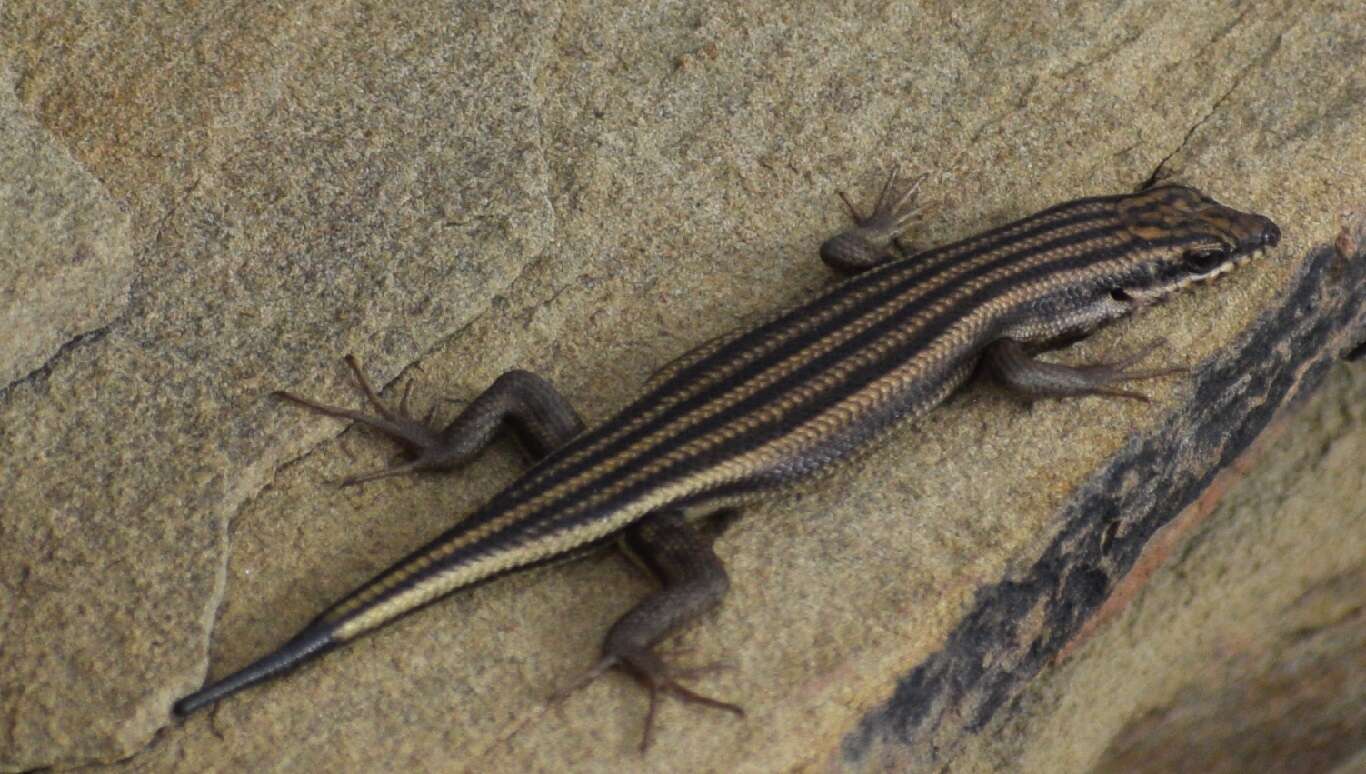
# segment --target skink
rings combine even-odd
[[[898,237],[914,213],[914,185],[897,192],[890,176],[869,216],[850,208],[855,225],[823,244],[821,258],[848,277],[825,293],[745,330],[705,344],[656,373],[638,398],[595,427],[585,429],[577,413],[548,382],[524,370],[505,373],[442,430],[383,405],[352,358],[347,359],[376,414],[370,415],[281,392],[283,397],[323,413],[361,422],[392,438],[409,453],[407,462],[348,480],[353,483],[404,473],[455,469],[473,457],[502,429],[513,431],[535,463],[484,506],[329,608],[281,648],[175,703],[182,716],[283,672],[445,596],[510,572],[576,556],[613,541],[635,555],[662,585],[620,619],[605,638],[602,658],[581,683],[611,668],[625,668],[650,690],[650,705],[642,744],[648,744],[656,698],[660,691],[738,713],[738,706],[696,693],[652,651],[656,644],[720,602],[729,585],[725,570],[690,518],[789,489],[864,447],[891,424],[929,411],[980,369],[1027,398],[1099,395],[1144,398],[1119,384],[1172,372],[1131,369],[1152,347],[1120,360],[1074,366],[1036,360],[1035,353],[1062,345],[1190,284],[1216,277],[1279,242],[1279,228],[1266,217],[1229,208],[1187,186],[1163,186],[1131,194],[1077,199],[943,247],[903,256]]]

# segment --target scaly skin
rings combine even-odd
[[[708,343],[665,368],[638,399],[586,432],[576,414],[548,383],[522,371],[506,375],[441,432],[384,408],[356,371],[380,415],[376,417],[284,395],[316,410],[365,422],[396,439],[414,455],[410,462],[357,480],[413,471],[456,468],[480,450],[505,422],[519,432],[536,463],[490,502],[331,607],[282,648],[176,703],[181,716],[280,673],[444,596],[506,573],[564,558],[621,538],[666,585],[614,626],[594,675],[616,665],[630,670],[653,691],[663,690],[737,712],[737,707],[692,693],[650,652],[653,645],[720,601],[726,587],[725,570],[679,515],[781,492],[845,458],[894,422],[922,414],[941,402],[984,363],[1008,386],[1033,398],[1094,394],[1143,397],[1113,385],[1168,372],[1128,372],[1131,361],[1075,367],[1034,361],[1032,353],[1081,336],[1190,284],[1218,276],[1279,241],[1279,229],[1267,218],[1225,207],[1191,188],[1170,185],[1132,194],[1075,200],[949,245],[894,260],[889,247],[910,216],[910,193],[889,196],[890,180],[874,211],[821,248],[826,263],[852,276],[824,294],[742,332]]]

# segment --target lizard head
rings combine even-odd
[[[1227,207],[1191,187],[1166,184],[1116,200],[1119,218],[1132,235],[1148,243],[1140,266],[1114,293],[1142,304],[1152,303],[1183,287],[1220,276],[1278,243],[1281,232],[1276,224],[1264,216]]]

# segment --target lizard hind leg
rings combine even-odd
[[[627,530],[624,537],[625,547],[661,581],[663,587],[648,596],[614,623],[603,643],[603,657],[588,672],[552,699],[555,704],[613,668],[621,668],[637,680],[650,694],[640,747],[643,753],[651,744],[659,696],[666,692],[686,702],[719,709],[741,716],[745,713],[740,706],[698,693],[681,682],[723,669],[727,665],[713,665],[690,669],[671,667],[654,652],[655,645],[717,606],[730,586],[727,575],[707,540],[686,522],[680,510],[654,512]]]
[[[491,442],[499,430],[506,426],[514,431],[531,459],[538,459],[566,443],[584,429],[582,420],[565,398],[547,380],[525,371],[515,370],[504,373],[486,390],[473,400],[442,430],[431,425],[431,411],[421,420],[410,417],[407,408],[409,390],[405,389],[397,410],[386,407],[372,387],[354,356],[346,355],[346,361],[367,401],[374,408],[375,414],[325,404],[282,390],[273,394],[323,415],[352,420],[377,431],[402,447],[408,459],[382,469],[347,477],[339,483],[344,486],[415,472],[452,470],[470,460]]]

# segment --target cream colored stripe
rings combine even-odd
[[[514,484],[516,490],[524,490],[558,470],[574,465],[620,438],[652,420],[673,406],[690,398],[742,368],[788,340],[846,311],[868,297],[883,291],[905,278],[904,272],[890,272],[880,282],[871,284],[841,299],[819,316],[777,331],[777,335],[743,352],[737,357],[708,372],[704,377],[660,398],[658,402],[620,423],[616,429],[547,468]],[[1010,235],[1089,212],[1104,213],[1111,204],[1104,202],[1095,202],[1086,205],[1060,210],[1044,218],[1026,218],[1004,232],[990,237],[979,235],[950,246],[937,256],[913,256],[906,266],[916,273],[951,261],[975,248],[988,238],[1009,240]],[[1022,245],[1034,246],[1058,237],[1083,231],[1096,226],[1095,220],[1050,231],[1032,240],[1010,242],[963,265],[942,279],[951,278],[974,266],[988,262],[1005,250],[1013,250]],[[724,337],[716,346],[717,351],[726,343],[811,302],[808,298],[760,324]],[[674,365],[675,373],[700,359],[685,356],[683,365]],[[836,293],[845,284],[857,281],[856,276],[827,292]],[[649,393],[647,388],[638,397]]]
[[[812,360],[821,356],[894,314],[898,309],[932,289],[927,286],[917,286],[889,301],[867,311],[863,316],[836,330],[728,392],[717,395],[714,399],[637,441],[611,458],[541,493],[499,517],[511,521],[517,520],[522,514],[536,510],[594,479],[632,462],[640,453],[696,424],[701,423],[790,374]],[[1032,265],[1034,261],[1025,261],[1000,268],[960,288],[957,292],[924,309],[908,322],[898,336],[890,337],[866,352],[875,352],[880,356],[887,347],[898,345],[928,320],[938,316],[961,302],[963,296],[970,295],[981,287]],[[1116,238],[1108,235],[1039,257],[1050,261],[1069,255],[1076,255]],[[1070,228],[1051,232],[1037,239],[1012,245],[1012,250],[1024,245],[1034,247],[1048,241],[1095,227],[1095,222],[1087,222],[1084,228]],[[978,264],[974,262],[955,267],[935,287],[945,284]],[[614,494],[614,490],[604,490],[605,497]],[[983,259],[999,257],[988,254]]]
[[[652,460],[614,486],[590,493],[565,513],[602,503],[624,489],[703,450],[725,442],[758,423],[770,421],[817,392],[831,388],[853,370],[880,357],[912,336],[921,325],[961,302],[961,297],[1035,264],[1080,254],[1116,238],[1106,236],[1002,267],[967,284],[954,295],[939,301],[919,313],[896,334],[854,353],[793,393],[728,426]],[[398,599],[431,599],[426,590],[436,588],[437,595],[516,565],[527,564],[599,538],[649,511],[727,481],[726,475],[759,472],[747,466],[762,459],[757,450],[659,490],[635,506],[626,506],[608,519],[595,519],[590,525],[554,536],[547,548],[534,549],[542,542],[524,544],[457,567],[377,606],[385,610],[410,608],[395,605]],[[462,549],[487,538],[527,513],[635,459],[640,453],[680,430],[673,424],[650,435],[618,455],[441,546],[346,603],[335,612],[339,618],[378,597],[410,577]],[[699,421],[712,416],[876,323],[926,289],[922,287],[910,291],[835,332],[739,388],[721,396],[687,416]],[[925,353],[894,373],[896,378],[878,380],[877,389],[912,380],[971,335],[963,326],[973,321],[993,319],[1007,307],[1035,297],[1023,288],[978,307]],[[798,432],[826,432],[826,428],[808,426]],[[846,400],[831,411],[851,411]],[[1097,271],[1094,267],[1072,273],[1077,277]],[[829,423],[833,417],[828,411],[816,419]],[[372,611],[367,611],[356,619],[372,620]],[[792,432],[773,443],[794,439]],[[866,401],[867,390],[853,397]],[[489,572],[464,568],[493,567]],[[1065,232],[1051,232],[1045,242]]]

